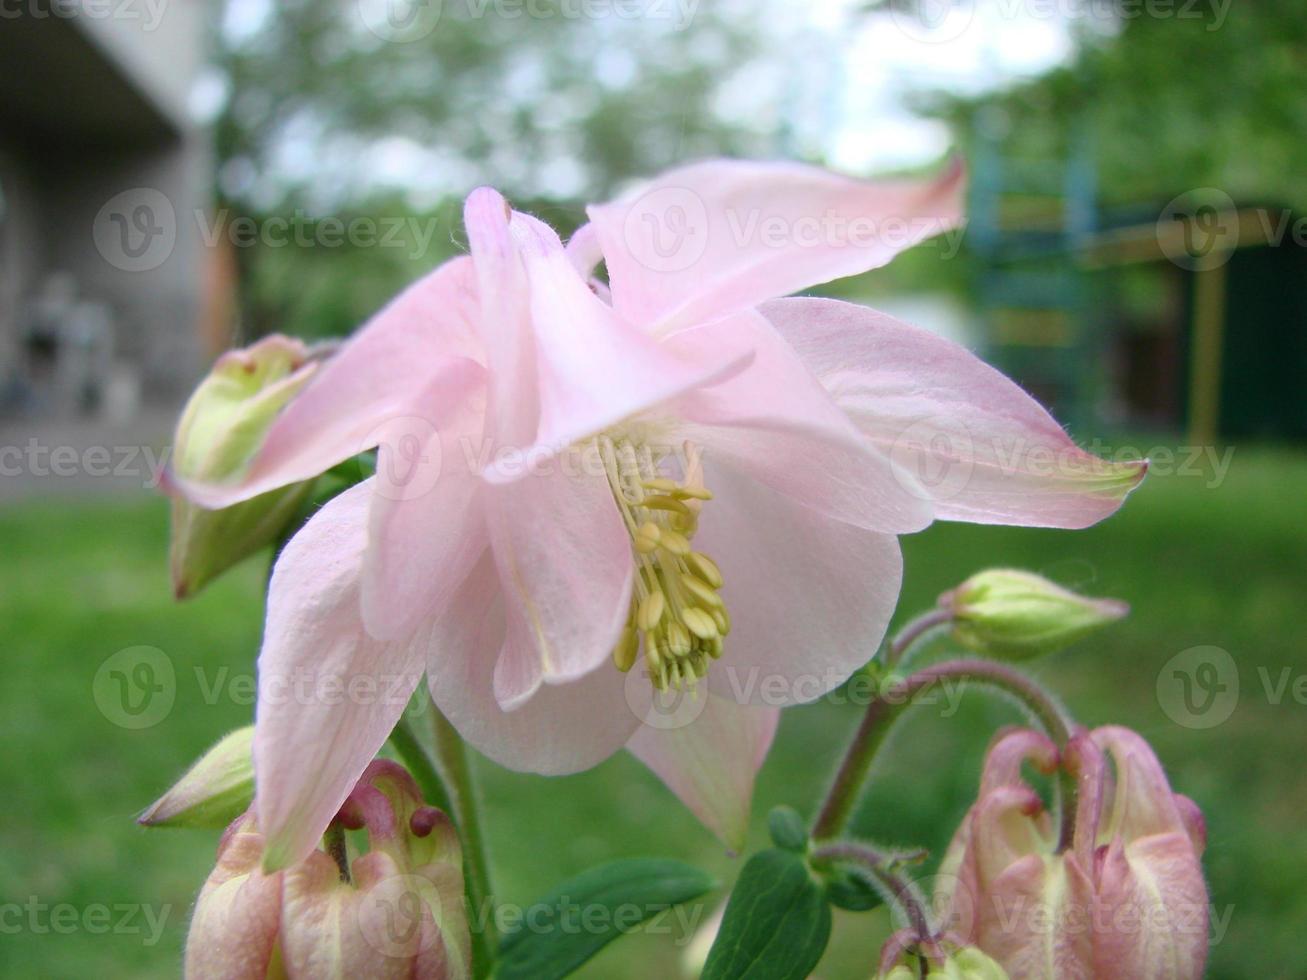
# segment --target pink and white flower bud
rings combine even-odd
[[[174,438],[171,479],[185,482],[224,483],[238,478],[261,446],[278,413],[303,388],[318,367],[302,341],[274,334],[245,349],[230,351],[221,356],[190,398],[179,421]],[[311,488],[311,481],[295,483],[218,510],[206,509],[174,492],[172,504],[171,568],[174,590],[179,598],[187,597],[238,561],[273,542],[296,513]]]
[[[224,837],[217,864],[197,903],[187,944],[186,976],[195,980],[262,980],[280,976],[295,980],[352,980],[356,977],[437,980],[463,980],[470,975],[471,951],[464,896],[460,845],[451,821],[440,811],[424,805],[410,775],[395,763],[379,759],[370,766],[342,808],[338,823],[352,830],[367,830],[369,852],[348,863],[347,878],[337,857],[317,849],[304,861],[266,876],[261,871],[264,843],[250,814],[239,819]]]
[[[943,864],[936,901],[948,910],[950,928],[999,962],[1014,980],[1106,980],[1117,977],[1193,980],[1202,976],[1207,950],[1207,894],[1199,859],[1205,843],[1202,818],[1192,801],[1172,793],[1157,757],[1141,737],[1120,727],[1106,727],[1074,735],[1063,754],[1042,734],[1024,729],[1005,733],[990,747],[978,797],[956,834]],[[1037,792],[1022,777],[1023,761],[1048,774],[1063,770],[1075,778],[1078,790],[1074,829],[1068,846],[1059,846],[1059,833]]]

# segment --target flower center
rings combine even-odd
[[[647,444],[620,437],[599,436],[598,443],[612,492],[630,534],[636,571],[629,616],[613,655],[618,670],[629,671],[643,651],[647,676],[656,689],[694,687],[707,672],[709,661],[720,658],[731,623],[720,594],[722,576],[712,559],[691,547],[702,505],[713,497],[703,485],[697,448],[686,442],[681,482],[670,478],[659,469],[668,453],[657,453]]]

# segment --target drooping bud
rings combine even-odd
[[[1031,980],[1052,976],[1131,976],[1194,980],[1202,976],[1207,949],[1207,896],[1199,858],[1205,841],[1201,816],[1192,802],[1172,793],[1155,755],[1139,736],[1118,727],[1076,733],[1063,754],[1042,734],[1022,729],[1001,735],[987,755],[980,795],[957,832],[940,869],[936,905],[946,909],[951,929],[1000,963],[1014,980]],[[1073,834],[1065,849],[1040,796],[1024,780],[1021,767],[1024,761],[1049,774],[1062,767],[1075,779],[1078,791]]]
[[[253,798],[254,780],[252,757],[253,725],[230,733],[207,751],[172,788],[146,810],[137,822],[147,826],[219,829],[227,826],[248,808]]]
[[[217,483],[236,478],[256,453],[277,414],[303,388],[317,367],[308,348],[301,341],[274,334],[247,348],[224,353],[192,395],[181,416],[174,438],[172,472],[181,479]],[[188,597],[235,563],[273,542],[295,515],[311,489],[312,481],[281,488],[224,509],[206,510],[174,491],[172,505],[171,571],[177,598]]]
[[[264,840],[258,832],[251,812],[237,819],[224,834],[219,846],[216,865],[200,892],[191,921],[185,954],[184,969],[185,977],[209,980],[264,980],[275,958],[282,903],[282,874],[265,875],[261,869]]]
[[[261,873],[264,841],[254,826],[252,812],[239,819],[224,838],[217,865],[198,900],[187,943],[186,976],[195,980],[263,980],[270,975],[296,980],[351,980],[356,977],[462,980],[471,974],[471,953],[459,841],[447,815],[424,804],[410,775],[395,763],[379,759],[371,764],[342,807],[334,826],[334,847],[315,851],[304,861],[267,876]],[[367,833],[367,852],[351,859],[351,849],[343,829]]]
[[[1075,642],[1099,628],[1124,617],[1129,611],[1128,605],[1118,600],[1089,598],[1065,589],[1042,577],[1029,572],[1007,569],[991,569],[975,574],[959,586],[939,597],[939,606],[951,614],[954,640],[981,655],[1009,661],[1023,661],[1056,651]]]

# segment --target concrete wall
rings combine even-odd
[[[101,7],[10,6],[0,27],[0,90],[0,190],[6,202],[0,222],[0,385],[23,369],[22,336],[33,298],[55,272],[72,275],[80,298],[107,305],[114,321],[115,355],[126,374],[139,378],[145,399],[168,403],[186,391],[201,371],[200,333],[206,256],[197,215],[207,207],[211,167],[207,140],[187,116],[187,99],[202,62],[206,5],[198,0],[105,0]],[[91,16],[94,9],[119,15]]]

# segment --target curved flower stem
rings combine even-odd
[[[961,659],[928,666],[893,684],[871,701],[841,765],[813,828],[813,839],[818,841],[835,837],[847,823],[865,782],[872,763],[894,722],[915,696],[946,680],[970,681],[998,689],[1014,697],[1028,709],[1059,747],[1065,746],[1074,726],[1059,704],[1039,685],[1024,674],[1000,663],[977,659]],[[1066,800],[1063,806],[1063,835],[1067,833],[1067,824],[1073,805],[1074,781],[1063,779],[1061,783]]]
[[[417,783],[425,802],[447,813],[452,812],[450,798],[423,742],[413,729],[409,716],[405,713],[392,731],[389,741]]]
[[[839,841],[816,846],[809,856],[815,861],[838,861],[856,865],[893,898],[907,919],[914,933],[923,941],[934,939],[934,928],[916,885],[891,870],[892,860],[890,856],[867,844],[855,841]]]
[[[925,640],[952,620],[952,612],[936,607],[908,622],[890,642],[886,650],[882,665],[885,670],[893,670],[917,643]]]
[[[465,889],[473,947],[473,977],[484,978],[490,974],[497,947],[488,862],[485,840],[479,817],[477,796],[471,774],[466,748],[460,735],[435,705],[431,703],[432,725],[438,769],[450,796],[451,812],[460,835],[464,859]]]

